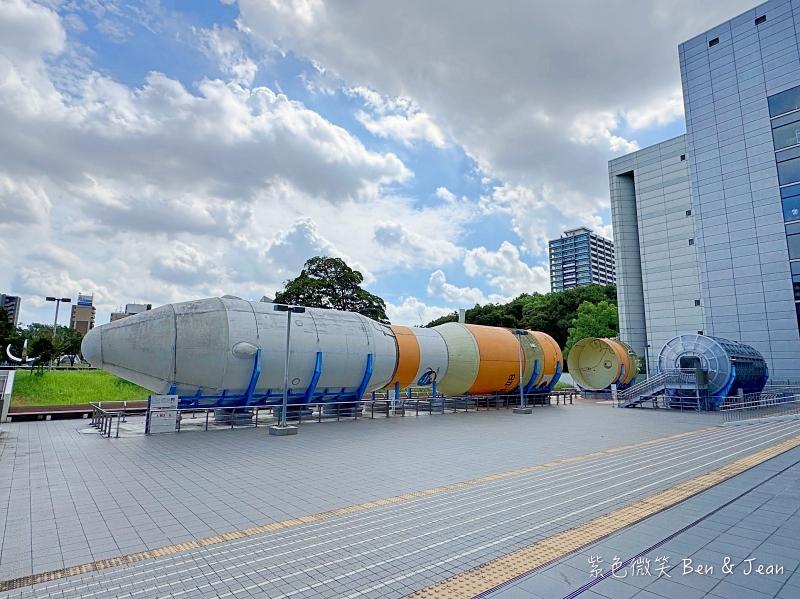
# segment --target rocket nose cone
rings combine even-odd
[[[81,352],[85,360],[95,367],[100,367],[102,364],[102,351],[101,332],[99,328],[89,331],[83,339],[81,345]]]

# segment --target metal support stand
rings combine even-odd
[[[290,352],[290,341],[291,321],[293,313],[300,313],[305,312],[305,307],[293,306],[275,305],[274,309],[277,311],[285,311],[287,314],[287,324],[285,354],[285,366],[281,416],[279,425],[274,425],[269,427],[269,434],[275,436],[287,436],[297,434],[298,430],[296,426],[290,426],[287,424],[288,394],[289,360]]]

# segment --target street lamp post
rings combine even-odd
[[[519,329],[515,329],[511,331],[517,338],[519,342],[519,379],[520,401],[520,407],[513,410],[514,413],[527,414],[533,413],[526,403],[524,393],[523,368],[523,360],[522,337],[529,335],[527,331]]]
[[[647,344],[644,346],[645,352],[645,356],[646,380],[649,379],[649,350],[650,346],[651,345]]]
[[[288,398],[288,388],[291,322],[292,315],[298,313],[304,313],[306,309],[301,306],[292,306],[276,304],[273,310],[287,313],[287,323],[285,353],[285,366],[281,415],[279,425],[269,427],[269,434],[274,435],[281,436],[297,434],[297,427],[287,425]]]
[[[71,298],[62,298],[50,297],[46,297],[46,301],[52,301],[56,303],[55,317],[54,321],[53,340],[53,346],[55,349],[57,329],[57,324],[60,302],[71,303]],[[52,369],[52,358],[50,359],[48,370],[51,371]]]

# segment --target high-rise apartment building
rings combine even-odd
[[[620,336],[642,355],[649,345],[650,371],[655,370],[658,353],[669,336],[701,332],[750,344],[764,355],[774,379],[798,378],[800,371],[800,125],[800,4],[795,0],[772,0],[680,45],[679,50],[687,134],[609,162],[613,224],[619,273]]]
[[[21,307],[21,297],[3,294],[0,294],[0,306],[7,310],[11,324],[15,327],[18,325],[19,315]]]
[[[564,232],[560,238],[549,241],[549,251],[551,286],[551,291],[556,292],[571,288],[596,284],[615,284],[616,280],[615,268],[614,243],[585,228],[578,228]]]

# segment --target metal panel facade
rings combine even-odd
[[[751,344],[764,355],[773,378],[796,378],[800,372],[800,337],[780,191],[768,98],[800,84],[800,59],[796,29],[800,16],[800,2],[783,0],[766,3],[680,45],[679,52],[686,113],[687,146],[694,204],[700,275],[707,334]],[[757,25],[754,20],[765,15],[767,20]]]
[[[800,287],[800,253],[794,254],[793,244],[800,246],[800,220],[796,218],[800,205],[792,186],[800,183],[800,138],[793,125],[800,101],[787,91],[800,85],[800,56],[797,33],[800,22],[800,0],[776,0],[766,3],[679,45],[687,135],[609,162],[612,213],[619,268],[621,336],[639,352],[642,341],[636,330],[644,313],[651,358],[671,335],[703,333],[750,344],[763,354],[774,380],[800,377],[800,295],[793,290],[793,273]],[[642,290],[641,301],[638,296],[639,279]],[[636,263],[637,243],[640,262]]]
[[[696,333],[704,330],[702,309],[698,302],[701,298],[694,229],[694,218],[684,135],[609,162],[609,179],[618,275],[618,302],[620,313],[620,339],[631,346],[638,355],[648,357],[650,372],[656,372],[658,352],[668,340],[683,333]]]

